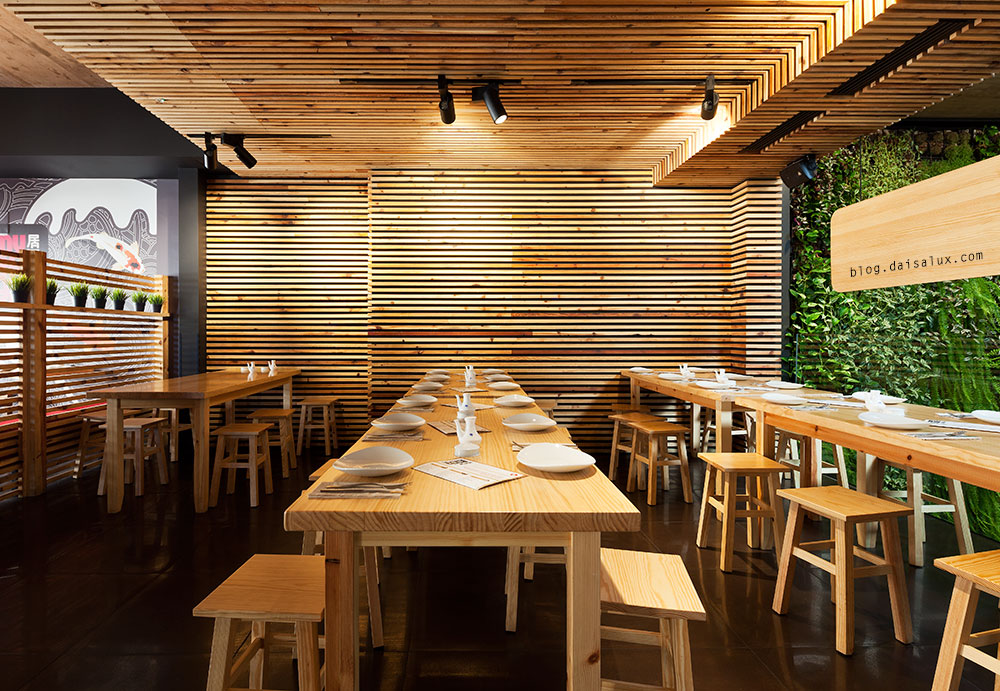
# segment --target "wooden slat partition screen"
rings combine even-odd
[[[237,366],[251,359],[260,363],[272,359],[304,370],[294,383],[296,397],[306,394],[335,394],[341,398],[337,422],[350,434],[359,435],[368,422],[368,355],[367,351],[368,257],[367,180],[242,180],[211,181],[207,197],[207,361],[209,367]],[[280,391],[241,405],[280,404]]]
[[[16,495],[20,492],[22,480],[20,452],[23,409],[22,348],[22,309],[13,303],[0,303],[0,500]],[[18,253],[0,250],[0,274],[8,275],[22,271],[22,260]]]

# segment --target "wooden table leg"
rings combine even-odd
[[[283,403],[282,404],[283,408],[288,409],[292,408],[293,391],[291,379],[284,384],[282,388]]]
[[[208,510],[209,503],[209,490],[210,468],[209,456],[210,438],[209,406],[203,401],[191,408],[192,437],[194,450],[193,473],[193,500],[196,513],[202,513]]]
[[[858,451],[856,465],[856,484],[857,490],[872,496],[877,496],[879,475],[876,466],[877,459],[874,455]],[[869,549],[875,548],[878,525],[877,523],[857,523],[857,537],[859,544]]]
[[[721,453],[727,453],[732,451],[732,410],[729,404],[720,401],[716,406],[715,413],[716,435],[716,452]]]
[[[758,419],[755,426],[756,428],[756,452],[761,454],[771,459],[775,459],[776,454],[775,441],[776,430],[772,425],[766,424],[764,420],[765,416],[762,412],[758,414]]]
[[[641,400],[641,389],[637,380],[633,378],[630,378],[630,405],[634,408],[638,408]]]
[[[572,691],[598,691],[601,685],[600,670],[600,533],[571,533],[567,554],[567,690]],[[330,610],[328,605],[328,620]]]
[[[699,452],[701,445],[701,406],[697,404],[691,403],[691,410],[690,428],[691,450],[695,455]]]
[[[359,687],[358,669],[359,665],[359,569],[358,565],[359,533],[339,531],[325,533],[326,583],[325,669],[326,673],[325,688],[330,691],[357,691]],[[599,592],[594,595],[599,598]]]
[[[116,513],[121,511],[124,493],[124,465],[123,456],[124,444],[122,407],[119,398],[108,398],[106,412],[107,417],[106,430],[106,445],[103,463],[105,472],[105,485],[107,497],[107,508],[109,513]]]

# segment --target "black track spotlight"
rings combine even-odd
[[[245,135],[239,134],[232,134],[222,133],[221,140],[223,144],[232,148],[239,161],[248,169],[252,169],[257,163],[256,158],[244,147]]]
[[[472,100],[477,101],[481,100],[485,102],[487,108],[491,118],[495,124],[503,124],[507,119],[507,113],[500,99],[499,90],[500,86],[499,82],[491,81],[484,86],[474,88],[472,92]]]
[[[218,158],[217,147],[214,141],[214,136],[207,131],[204,135],[204,150],[203,159],[204,167],[209,171],[217,170],[218,165]]]
[[[702,119],[707,120],[711,120],[715,117],[719,103],[719,97],[715,90],[715,80],[713,75],[709,75],[705,82],[705,94],[701,104],[700,113]]]
[[[441,119],[444,124],[451,124],[455,122],[456,114],[454,104],[454,97],[448,90],[449,82],[444,75],[438,75],[438,90],[440,95],[439,108]]]

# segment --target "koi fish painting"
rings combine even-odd
[[[126,245],[121,240],[106,233],[97,234],[89,233],[70,238],[66,242],[67,247],[75,242],[83,240],[93,242],[96,246],[109,254],[115,261],[113,268],[139,274],[143,273],[144,269],[143,263],[139,258],[139,248],[137,243]]]

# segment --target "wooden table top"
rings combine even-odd
[[[630,370],[622,370],[621,375],[638,382],[644,388],[669,396],[707,407],[713,407],[720,402],[731,404],[735,400],[736,394],[730,391],[703,388],[693,382],[699,379],[706,380],[714,380],[714,372],[709,370],[695,372],[695,380],[688,380],[680,381],[663,379],[659,377],[660,371],[649,373],[637,373]],[[738,383],[758,386],[762,386],[767,379],[760,379]],[[675,369],[669,372],[680,374]]]
[[[250,389],[259,389],[262,385],[271,384],[265,388],[275,387],[283,384],[296,375],[300,374],[301,370],[289,367],[279,367],[275,373],[257,373],[251,380],[247,373],[242,373],[236,368],[220,370],[182,377],[156,380],[94,390],[89,393],[91,397],[104,399],[113,398],[125,399],[132,398],[155,399],[208,399],[229,395]]]
[[[571,442],[569,433],[562,426],[546,432],[527,433],[508,429],[500,423],[505,417],[526,412],[541,414],[537,406],[518,408],[496,408],[477,411],[477,423],[492,431],[482,433],[481,457],[472,460],[523,473],[525,477],[476,491],[411,469],[378,480],[410,482],[403,496],[397,499],[308,499],[305,493],[285,511],[286,530],[471,532],[476,533],[636,531],[640,527],[640,512],[596,466],[570,474],[543,473],[518,465],[511,443]],[[415,464],[453,459],[456,436],[443,434],[425,424],[423,441],[356,442],[351,451],[381,444],[406,450],[415,458]],[[462,386],[462,376],[455,371],[441,392],[432,392],[439,400],[432,412],[415,412],[427,421],[454,420],[457,410],[442,404],[455,401],[451,385]],[[490,392],[473,395],[473,402],[491,404],[492,398],[520,391]],[[318,481],[353,480],[358,479],[331,468]]]

